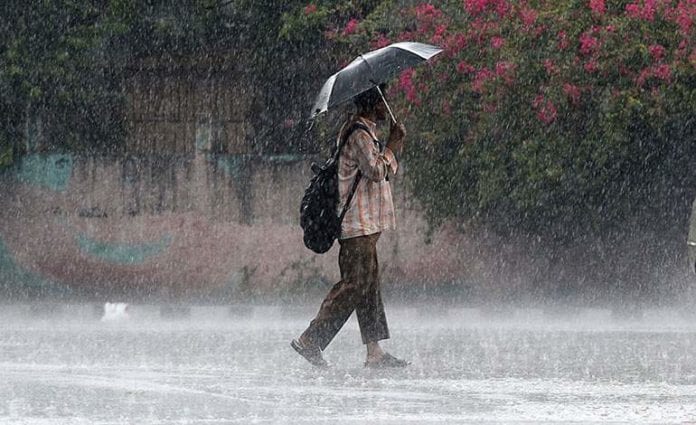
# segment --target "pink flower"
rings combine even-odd
[[[570,103],[575,105],[579,103],[581,94],[580,89],[576,86],[572,84],[568,83],[564,83],[563,90],[570,102]]]
[[[495,36],[491,38],[491,46],[495,49],[500,49],[504,44],[505,43],[505,39],[501,37],[497,36]]]
[[[472,91],[479,93],[484,93],[485,83],[494,75],[489,69],[484,68],[478,71],[477,71],[473,81],[472,82]]]
[[[681,33],[684,35],[688,35],[693,25],[694,17],[696,14],[696,1],[690,0],[681,0],[678,4],[674,10],[674,20],[680,28]]]
[[[671,82],[672,71],[668,64],[660,64],[647,68],[643,68],[636,79],[636,83],[642,87],[649,78],[654,77],[667,82]]]
[[[657,44],[653,44],[648,47],[648,51],[655,61],[659,61],[663,59],[665,54],[666,49],[661,45]]]
[[[636,79],[636,81],[637,85],[642,87],[644,85],[648,78],[652,77],[652,69],[650,68],[646,68],[642,70],[641,71]]]
[[[343,31],[343,35],[345,36],[350,35],[356,32],[359,24],[358,20],[354,18],[351,18],[346,25]]]
[[[548,29],[546,25],[539,25],[534,28],[534,36],[538,38],[539,37]]]
[[[428,25],[442,16],[442,11],[438,9],[430,3],[422,3],[415,7],[414,11],[417,19],[420,22]]]
[[[642,12],[641,17],[645,20],[649,21],[653,21],[655,16],[656,10],[656,0],[644,0],[644,3]]]
[[[412,68],[408,68],[402,72],[399,78],[398,87],[405,91],[413,87],[414,87],[413,82],[413,76],[416,70]]]
[[[447,25],[443,24],[439,24],[435,29],[435,30],[434,34],[440,36],[444,36],[448,28]]]
[[[398,86],[405,94],[407,99],[410,103],[418,105],[420,104],[420,100],[418,97],[418,92],[415,84],[413,78],[415,71],[412,67],[402,72],[399,78]]]
[[[549,59],[544,59],[543,64],[547,74],[550,76],[550,75],[554,75],[558,73],[558,69],[554,62],[553,61]]]
[[[544,124],[550,124],[556,120],[557,116],[557,110],[554,104],[549,100],[547,100],[543,107],[538,111],[537,116]]]
[[[537,110],[537,118],[545,124],[549,124],[553,122],[557,117],[557,110],[555,106],[551,100],[547,100],[541,93],[534,98],[532,102],[532,107]]]
[[[666,64],[658,64],[660,65],[656,65],[653,69],[653,75],[661,80],[669,82],[671,80],[671,76],[672,72],[670,67]]]
[[[316,12],[317,11],[317,7],[315,4],[311,3],[307,5],[306,5],[304,9],[305,16],[306,15],[310,15]]]
[[[420,106],[421,102],[421,100],[418,96],[417,92],[415,88],[412,89],[406,92],[406,97],[409,102],[417,106]]]
[[[421,18],[425,17],[436,18],[441,16],[442,12],[433,5],[429,3],[422,3],[415,7],[415,12],[417,17]]]
[[[290,128],[294,127],[296,123],[294,119],[290,118],[287,118],[283,121],[282,126],[282,127],[287,129]]]
[[[593,13],[599,15],[604,15],[606,11],[606,9],[605,0],[590,0],[589,2],[589,6]]]
[[[538,16],[538,12],[531,8],[524,6],[520,11],[520,18],[523,24],[528,28],[532,26],[536,21]]]
[[[464,5],[466,10],[470,15],[475,16],[480,14],[492,8],[501,18],[506,16],[509,12],[510,8],[508,1],[504,0],[464,0]]]
[[[403,32],[397,36],[397,40],[400,41],[412,41],[415,37],[414,38],[414,33],[409,31],[405,31]]]
[[[441,24],[436,27],[433,35],[430,40],[431,44],[439,45],[443,44],[443,37],[447,30],[447,25]]]
[[[473,15],[477,15],[483,12],[486,8],[488,4],[488,0],[464,0],[465,9],[469,14]]]
[[[569,47],[569,43],[567,35],[568,34],[564,31],[559,31],[558,34],[558,47],[560,50],[564,50],[568,48]]]
[[[638,0],[636,2],[626,5],[625,9],[628,16],[635,19],[640,19],[649,21],[653,21],[655,17],[656,9],[656,0],[643,0],[642,5],[638,4]]]
[[[510,6],[507,1],[503,0],[499,0],[496,2],[495,9],[496,13],[502,18],[506,17],[509,13],[510,9]]]
[[[474,34],[478,35],[482,40],[486,34],[491,34],[495,32],[500,30],[500,23],[493,20],[487,19],[483,17],[478,17],[471,22],[469,26],[469,34]]]
[[[463,61],[462,61],[457,64],[457,72],[464,74],[469,74],[475,72],[475,68],[471,65]]]
[[[591,54],[599,45],[599,41],[595,37],[591,36],[587,31],[581,34],[579,39],[580,43],[580,52],[586,55]]]
[[[373,49],[378,49],[386,46],[390,44],[391,43],[389,39],[383,34],[379,34],[378,38],[371,43]]]
[[[496,70],[495,72],[496,76],[502,76],[512,69],[512,64],[508,62],[501,61],[496,63]]]
[[[598,63],[596,59],[592,59],[590,60],[584,64],[584,68],[586,72],[591,73],[595,73],[598,69]]]
[[[445,40],[444,47],[446,51],[450,56],[454,56],[467,46],[467,40],[464,34],[458,33],[457,34],[448,36]]]
[[[641,11],[640,7],[636,4],[633,3],[631,4],[626,5],[625,9],[628,16],[635,19],[639,19],[641,15]]]
[[[514,77],[513,72],[516,66],[512,63],[504,61],[496,62],[495,72],[496,76],[502,78],[506,83],[510,85],[514,82]]]
[[[682,40],[678,47],[674,52],[674,56],[676,60],[681,60],[685,58],[687,53],[685,40]]]

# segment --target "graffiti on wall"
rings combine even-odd
[[[169,170],[162,172],[163,166],[151,157],[108,159],[59,154],[37,155],[28,158],[1,176],[5,189],[0,195],[0,202],[7,207],[0,211],[0,238],[4,273],[0,276],[5,286],[17,289],[30,285],[92,296],[227,298],[305,291],[309,286],[322,288],[338,278],[335,247],[326,255],[317,255],[304,248],[297,213],[300,197],[309,178],[306,159],[287,156],[266,157],[201,154],[190,160],[164,158]],[[442,234],[425,246],[425,223],[417,213],[403,207],[399,212],[399,230],[381,238],[383,279],[402,282],[449,281],[463,278],[465,266],[458,257],[466,246],[454,233]]]

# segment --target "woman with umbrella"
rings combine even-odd
[[[322,303],[319,311],[303,334],[291,344],[295,350],[315,366],[327,366],[321,354],[352,313],[356,311],[363,342],[367,348],[366,367],[403,367],[409,363],[392,356],[381,349],[379,341],[390,337],[380,291],[376,245],[382,231],[395,228],[394,210],[390,185],[387,176],[396,173],[398,165],[395,155],[402,151],[405,134],[403,123],[392,123],[388,144],[382,149],[378,141],[376,123],[387,119],[387,109],[376,87],[355,97],[357,112],[341,129],[339,138],[348,137],[340,154],[338,172],[340,197],[339,208],[345,205],[350,189],[359,173],[362,177],[357,186],[350,206],[345,214],[340,237],[339,267],[341,272],[341,279],[330,291]]]
[[[328,365],[321,354],[355,310],[357,316],[363,342],[367,347],[366,367],[406,367],[408,362],[390,355],[381,348],[379,342],[390,337],[381,295],[376,245],[382,231],[395,228],[394,206],[388,176],[397,172],[398,166],[397,157],[402,153],[406,131],[403,124],[397,122],[383,95],[384,84],[378,85],[378,81],[385,81],[406,67],[422,61],[440,52],[437,47],[415,43],[398,43],[361,56],[329,79],[318,96],[313,112],[314,117],[334,105],[352,98],[357,109],[356,114],[345,123],[339,132],[337,147],[345,139],[338,161],[339,211],[347,204],[339,238],[339,266],[342,279],[333,286],[323,301],[317,314],[308,327],[291,345],[296,351],[314,366],[323,367]],[[386,146],[380,142],[377,132],[377,122],[387,120],[388,113],[391,117],[391,128]]]

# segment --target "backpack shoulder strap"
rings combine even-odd
[[[347,198],[346,202],[343,207],[341,213],[339,217],[339,223],[342,223],[343,219],[349,208],[361,178],[362,173],[359,169],[358,171],[350,191]]]
[[[363,130],[369,134],[371,138],[374,138],[368,127],[363,124],[359,122],[353,122],[349,127],[344,133],[336,150],[333,157],[333,161],[337,162],[341,152],[345,144],[352,133],[357,130]]]

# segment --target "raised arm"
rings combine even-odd
[[[350,136],[349,145],[351,147],[354,159],[358,162],[359,169],[364,177],[372,181],[377,182],[384,180],[389,172],[395,174],[398,168],[398,164],[394,155],[390,148],[386,148],[380,153],[376,146],[371,135],[366,130],[358,129]]]

